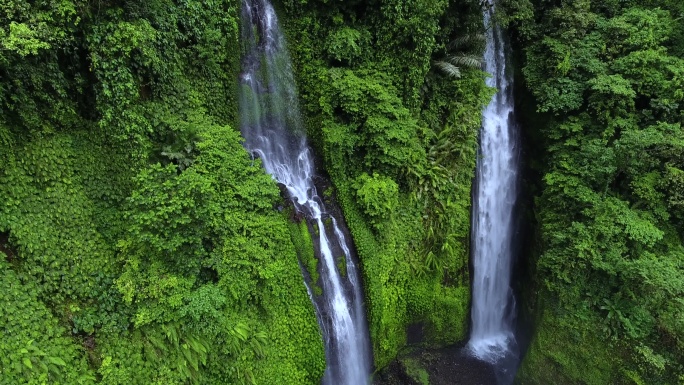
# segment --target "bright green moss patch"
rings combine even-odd
[[[592,330],[573,330],[568,328],[573,323],[566,323],[562,319],[552,316],[549,312],[545,312],[542,316],[531,345],[522,363],[517,376],[517,383],[534,385],[553,384],[565,385],[576,384],[596,385],[614,383],[619,357],[619,349],[613,348],[597,337]],[[558,326],[563,324],[567,327]]]
[[[289,227],[292,241],[300,261],[305,267],[311,278],[312,289],[316,295],[322,294],[322,290],[320,286],[318,268],[319,261],[315,256],[314,246],[306,221],[304,219],[298,223],[294,222],[289,222]]]
[[[418,360],[413,358],[404,358],[399,360],[403,367],[406,374],[412,379],[421,385],[429,385],[429,375],[425,368],[423,368]]]

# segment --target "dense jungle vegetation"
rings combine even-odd
[[[678,0],[616,1],[509,1],[504,2],[512,29],[523,91],[519,93],[519,103],[526,111],[524,124],[531,139],[529,152],[542,181],[535,197],[535,210],[538,222],[537,257],[533,270],[536,295],[535,314],[537,331],[519,374],[520,384],[684,384],[684,200],[684,108],[684,3]]]
[[[274,182],[242,147],[238,128],[237,81],[240,70],[239,0],[0,0],[0,384],[319,384],[325,365],[321,335],[297,262],[313,271],[310,236],[292,221]],[[536,330],[518,379],[524,384],[684,384],[684,133],[684,3],[678,0],[500,0],[501,20],[511,31],[520,118],[525,137],[536,228],[529,282],[521,284]],[[274,2],[289,42],[308,136],[332,185],[326,193],[340,203],[361,259],[375,366],[379,369],[390,363],[407,343],[409,325],[420,325],[425,344],[452,344],[467,337],[470,290],[468,267],[470,194],[481,112],[495,90],[486,87],[480,65],[483,25],[479,0],[283,0]]]
[[[494,92],[485,86],[483,72],[478,69],[481,61],[483,22],[478,1],[398,1],[284,2],[285,23],[296,69],[308,132],[318,153],[323,154],[325,168],[332,180],[336,197],[342,207],[362,263],[371,339],[376,367],[385,367],[406,343],[408,325],[420,324],[427,341],[439,344],[453,343],[466,338],[470,289],[468,267],[470,193],[476,158],[477,138],[482,110]],[[461,77],[456,80],[440,70],[435,61],[452,57],[463,61]]]
[[[325,365],[321,336],[297,263],[312,267],[309,235],[291,222],[274,182],[243,149],[237,127],[237,80],[240,69],[239,1],[107,1],[1,1],[0,5],[0,108],[0,231],[3,311],[0,317],[0,383],[57,384],[318,383]],[[310,136],[335,186],[328,193],[341,201],[363,263],[376,366],[385,366],[407,342],[406,327],[421,322],[428,341],[450,344],[465,337],[469,294],[467,267],[470,187],[480,110],[492,94],[479,70],[465,71],[457,81],[436,71],[431,60],[447,56],[449,40],[482,31],[477,2],[398,2],[276,3],[292,44]],[[459,53],[477,53],[478,47],[462,42]]]
[[[4,1],[0,3],[0,101],[0,198],[1,265],[0,374],[1,384],[242,384],[275,377],[285,384],[317,383],[325,364],[320,331],[300,273],[286,217],[272,208],[281,201],[278,188],[244,150],[236,126],[236,80],[239,69],[238,4],[230,1]]]

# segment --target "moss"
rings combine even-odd
[[[318,260],[315,256],[313,241],[309,232],[308,227],[305,221],[298,222],[300,223],[290,222],[289,227],[292,241],[299,259],[311,278],[311,285],[312,289],[316,295],[322,295],[322,290],[319,285]]]
[[[421,385],[429,385],[429,375],[426,369],[422,367],[420,363],[417,359],[411,358],[405,358],[400,360],[406,374],[412,379]]]
[[[346,277],[347,273],[346,258],[343,256],[337,258],[337,267],[339,272],[341,276]]]
[[[428,314],[427,325],[428,338],[442,345],[451,344],[466,338],[468,329],[468,312],[470,300],[470,289],[468,286],[456,287],[445,287],[441,285],[436,285],[433,296],[434,300],[433,305]]]
[[[550,311],[544,311],[528,351],[517,374],[516,383],[520,384],[539,385],[553,384],[562,385],[580,384],[593,385],[616,383],[617,360],[619,356],[616,349],[600,339],[591,328],[586,326],[592,322],[585,323],[582,330],[577,330],[572,327],[573,321],[552,315]]]

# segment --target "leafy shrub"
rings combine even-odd
[[[390,219],[392,213],[396,208],[398,204],[398,185],[390,178],[374,173],[372,177],[363,172],[356,180],[353,186],[356,190],[356,195],[360,205],[364,208],[365,213],[370,217],[372,222],[377,226]]]

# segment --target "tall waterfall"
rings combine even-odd
[[[489,4],[483,13],[487,34],[485,54],[486,71],[492,74],[487,83],[498,91],[484,111],[476,173],[476,180],[472,220],[472,246],[474,275],[472,297],[472,330],[468,346],[479,359],[495,362],[515,351],[516,343],[513,331],[513,320],[515,316],[515,301],[510,285],[515,233],[514,208],[517,198],[517,187],[518,165],[516,127],[513,118],[512,82],[506,67],[505,43],[501,29],[493,24],[494,4]]]
[[[371,368],[370,346],[363,304],[361,281],[341,224],[341,218],[337,219],[326,209],[315,188],[313,156],[308,146],[299,111],[290,58],[272,5],[266,0],[243,0],[241,19],[241,34],[244,42],[242,72],[240,78],[240,112],[241,128],[247,150],[259,157],[268,173],[286,188],[296,208],[307,220],[319,259],[321,295],[314,294],[314,290],[307,284],[324,337],[327,365],[323,383],[331,385],[364,385],[369,383]],[[341,274],[336,262],[342,258],[346,264],[346,275]]]

